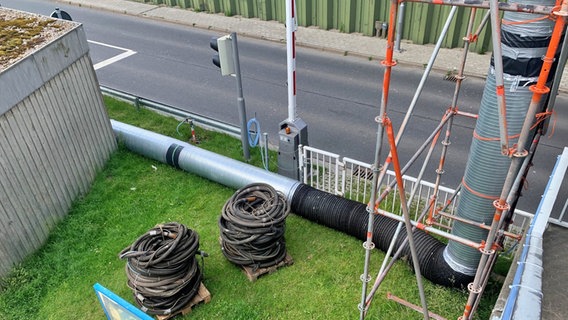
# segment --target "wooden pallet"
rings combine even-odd
[[[259,268],[255,269],[254,267],[245,266],[241,266],[243,271],[249,280],[249,281],[253,282],[263,275],[270,274],[274,272],[281,267],[288,266],[293,264],[293,260],[291,256],[287,253],[284,259],[276,265],[264,268]]]
[[[185,307],[172,314],[166,315],[156,315],[157,320],[165,320],[170,319],[178,315],[186,315],[191,313],[193,307],[201,303],[209,303],[211,299],[211,295],[207,288],[201,283],[197,293],[188,303]]]

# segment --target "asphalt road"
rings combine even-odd
[[[25,0],[0,0],[2,6],[49,15],[56,6],[70,13],[74,20],[83,23],[90,44],[92,61],[95,65],[129,51],[131,56],[96,69],[99,81],[103,85],[237,125],[238,121],[235,80],[231,77],[222,77],[219,71],[211,62],[210,38],[222,34],[175,24],[79,7],[67,6],[51,1]],[[375,121],[381,96],[382,67],[379,62],[298,47],[297,60],[298,85],[297,102],[298,115],[309,125],[309,145],[366,162],[373,162],[377,127]],[[271,142],[277,144],[278,124],[287,118],[286,59],[285,43],[277,43],[239,37],[239,48],[243,78],[243,85],[248,117],[255,116],[260,121],[262,130],[268,132]],[[455,83],[442,80],[444,74],[434,73],[428,81],[415,110],[407,133],[401,142],[399,152],[404,163],[408,159],[439,122],[451,101]],[[536,208],[558,154],[562,152],[568,132],[568,101],[564,94],[557,99],[557,119],[553,139],[543,138],[529,176],[529,188],[519,203],[519,208],[533,212]],[[443,184],[454,189],[463,175],[474,125],[473,119],[457,117],[452,132],[452,142],[447,159]],[[396,128],[400,124],[421,77],[422,70],[400,65],[394,68],[389,101],[389,115]],[[477,113],[484,83],[481,79],[469,78],[463,82],[459,106],[461,111]],[[433,181],[438,159],[435,155],[424,179]],[[408,174],[416,175],[422,165],[419,161]]]

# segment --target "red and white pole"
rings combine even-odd
[[[286,0],[286,32],[287,54],[287,72],[288,94],[288,122],[294,122],[296,118],[296,87],[297,89],[296,80],[296,45],[295,47],[297,25],[296,14],[295,0]]]

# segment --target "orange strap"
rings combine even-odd
[[[511,21],[503,19],[502,20],[502,24],[505,25],[518,25],[531,23],[539,21],[548,19],[553,20],[553,19],[551,16],[547,15],[536,18],[520,21]]]
[[[548,19],[553,21],[557,18],[556,17],[553,12],[560,10],[561,6],[562,5],[557,5],[550,11],[552,12],[548,15],[543,15],[543,16],[532,19],[525,20],[521,21],[511,21],[503,19],[502,20],[502,24],[505,25],[515,25],[526,24],[535,22]],[[557,3],[561,3],[558,0]]]
[[[486,195],[482,193],[476,191],[471,188],[466,184],[464,179],[462,177],[462,185],[469,191],[473,194],[479,197],[490,200],[495,200],[499,199],[499,196],[494,196]]]
[[[550,133],[548,137],[550,138],[553,136],[555,129],[557,119],[557,115],[554,109],[553,111],[547,112],[543,112],[539,113],[535,116],[537,120],[535,124],[530,129],[534,129],[537,125],[545,120],[551,116],[554,116],[553,121],[552,128]]]
[[[474,130],[473,133],[473,137],[479,140],[484,141],[500,141],[500,137],[493,137],[495,138],[487,137],[483,137],[478,134],[476,130]],[[516,135],[512,135],[508,136],[508,139],[514,139],[519,137],[521,135],[519,134],[514,134]]]

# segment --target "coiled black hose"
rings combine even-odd
[[[221,248],[224,255],[228,260],[238,265],[262,268],[276,265],[286,257],[286,250],[284,237],[285,229],[285,220],[290,210],[284,196],[268,184],[259,183],[246,186],[236,191],[234,195],[225,203],[218,223],[220,228]]]
[[[131,245],[122,250],[118,256],[122,259],[127,259],[126,270],[128,281],[128,286],[132,289],[135,300],[139,307],[145,312],[156,315],[167,315],[175,313],[180,310],[194,297],[198,290],[202,279],[202,273],[195,257],[199,248],[199,237],[196,232],[177,222],[172,222],[155,226],[140,237]]]
[[[292,198],[291,210],[296,214],[310,220],[350,235],[365,241],[368,222],[368,214],[365,204],[340,197],[314,188],[301,183],[296,189]],[[473,276],[467,275],[454,270],[448,265],[443,256],[443,252],[446,246],[440,241],[421,230],[415,230],[414,236],[421,272],[424,277],[437,284],[445,286],[463,288],[473,280]],[[383,216],[379,215],[374,218],[373,235],[373,241],[378,249],[386,252],[394,235],[398,222]],[[393,252],[397,251],[406,236],[406,231],[403,227],[400,233]],[[407,244],[403,249],[402,256],[407,257],[411,265],[410,250]]]

